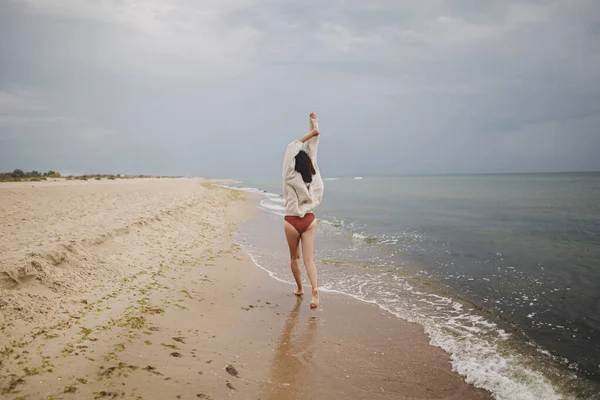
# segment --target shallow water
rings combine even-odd
[[[316,211],[320,221],[317,249],[321,287],[345,293],[364,301],[373,302],[397,316],[422,324],[435,343],[451,354],[454,367],[471,382],[493,391],[497,398],[594,398],[600,377],[600,173],[566,174],[448,176],[421,176],[328,180],[323,205]],[[279,195],[279,182],[248,182],[237,185],[265,189],[268,193],[259,202],[263,210],[260,217],[246,224],[236,238],[261,266],[280,279],[289,281],[287,251],[281,228],[282,201]]]

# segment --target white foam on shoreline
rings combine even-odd
[[[260,207],[280,216],[284,216],[284,200],[281,195],[254,188],[242,187],[237,187],[229,186],[226,184],[215,184],[215,186],[251,193],[260,194],[264,196],[264,198],[260,200],[259,205]]]
[[[261,194],[265,194],[265,192],[259,189],[253,188],[241,188],[224,185],[214,185],[216,186],[244,192]]]
[[[260,201],[260,206],[265,209],[272,211],[278,214],[278,215],[282,215],[285,210],[284,206],[279,204],[277,204],[265,199]]]
[[[235,240],[233,238],[233,243],[239,246],[242,251],[249,256],[253,263],[261,269],[265,271],[270,277],[280,282],[287,284],[294,285],[294,283],[290,281],[287,281],[278,277],[271,271],[263,266],[254,255],[251,250],[251,246]]]
[[[323,285],[320,289],[324,293],[335,293],[348,296],[358,301],[376,305],[383,310],[397,317],[423,326],[426,334],[430,337],[430,344],[441,348],[450,355],[453,370],[465,378],[465,382],[490,391],[497,400],[532,400],[539,399],[552,400],[567,399],[555,392],[550,381],[539,372],[533,371],[524,366],[526,360],[518,354],[504,355],[499,343],[510,338],[503,330],[497,329],[496,325],[476,315],[460,312],[461,308],[452,299],[434,295],[429,296],[434,300],[428,302],[433,305],[447,304],[458,313],[443,321],[443,317],[432,318],[403,310],[399,304],[385,300],[369,298],[364,293],[352,294],[345,290]],[[256,265],[278,281],[292,285],[294,283],[280,278],[266,267],[260,264],[252,254],[252,249],[245,246],[240,246],[250,257]],[[488,342],[490,328],[497,332],[492,343]]]

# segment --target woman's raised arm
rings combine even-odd
[[[319,134],[315,135],[306,142],[305,146],[305,150],[311,159],[315,168],[317,168],[317,153],[319,141],[319,137],[320,132],[318,124],[318,118],[313,111],[309,116],[309,129],[318,130]]]
[[[319,136],[320,132],[317,127],[316,129],[312,129],[310,132],[303,136],[298,139],[296,139],[302,143],[304,143],[313,138]]]

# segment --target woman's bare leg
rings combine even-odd
[[[314,260],[314,246],[317,227],[317,221],[315,219],[310,226],[301,236],[302,254],[303,260],[312,288],[312,299],[310,305],[311,309],[317,308],[319,304],[319,299],[317,275],[317,269]]]
[[[303,294],[302,273],[300,262],[300,236],[296,229],[292,225],[286,221],[284,221],[284,229],[290,252],[290,264],[291,270],[295,279],[297,286],[296,290],[294,290],[294,294],[299,296]]]

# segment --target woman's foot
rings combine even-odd
[[[312,297],[311,301],[310,306],[311,309],[315,309],[318,307],[319,303],[319,294],[318,289],[313,289],[312,293]]]
[[[294,293],[294,295],[298,296],[302,296],[304,293],[303,289],[299,288],[296,288],[293,293]]]

